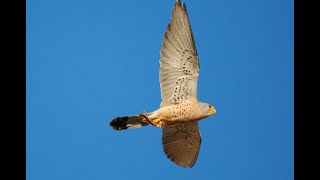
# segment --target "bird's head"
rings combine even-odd
[[[216,114],[216,112],[215,108],[211,105],[207,103],[201,103],[200,101],[199,105],[200,103],[200,108],[204,116],[210,116]]]

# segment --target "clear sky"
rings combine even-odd
[[[155,110],[160,106],[159,66],[160,50],[163,35],[170,20],[174,0],[27,0],[27,80],[27,131],[26,138],[27,180],[69,180],[146,179],[159,180],[182,179],[239,180],[293,180],[293,119],[293,0],[186,0],[189,16],[194,33],[200,64],[200,72],[198,86],[198,99],[211,104],[216,108],[217,114],[199,122],[202,140],[198,161],[193,168],[182,168],[169,161],[163,152],[161,142],[161,129],[149,127],[124,131],[116,131],[109,127],[109,121],[116,116],[132,115]]]

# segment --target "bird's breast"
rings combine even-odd
[[[201,119],[201,111],[198,102],[186,102],[188,103],[183,103],[175,104],[163,107],[162,107],[158,110],[156,114],[158,117],[167,121],[195,121]]]

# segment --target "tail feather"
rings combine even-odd
[[[122,117],[119,117],[112,119],[111,123],[110,121],[110,127],[111,125],[113,129],[118,130],[122,130],[134,128],[138,128],[144,126],[149,125],[148,121],[146,121],[144,117],[138,116],[126,116]]]

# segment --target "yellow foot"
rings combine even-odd
[[[165,125],[164,124],[159,118],[152,120],[150,120],[145,114],[141,114],[138,116],[141,116],[145,118],[148,122],[154,126],[159,127],[157,128],[161,128]]]

